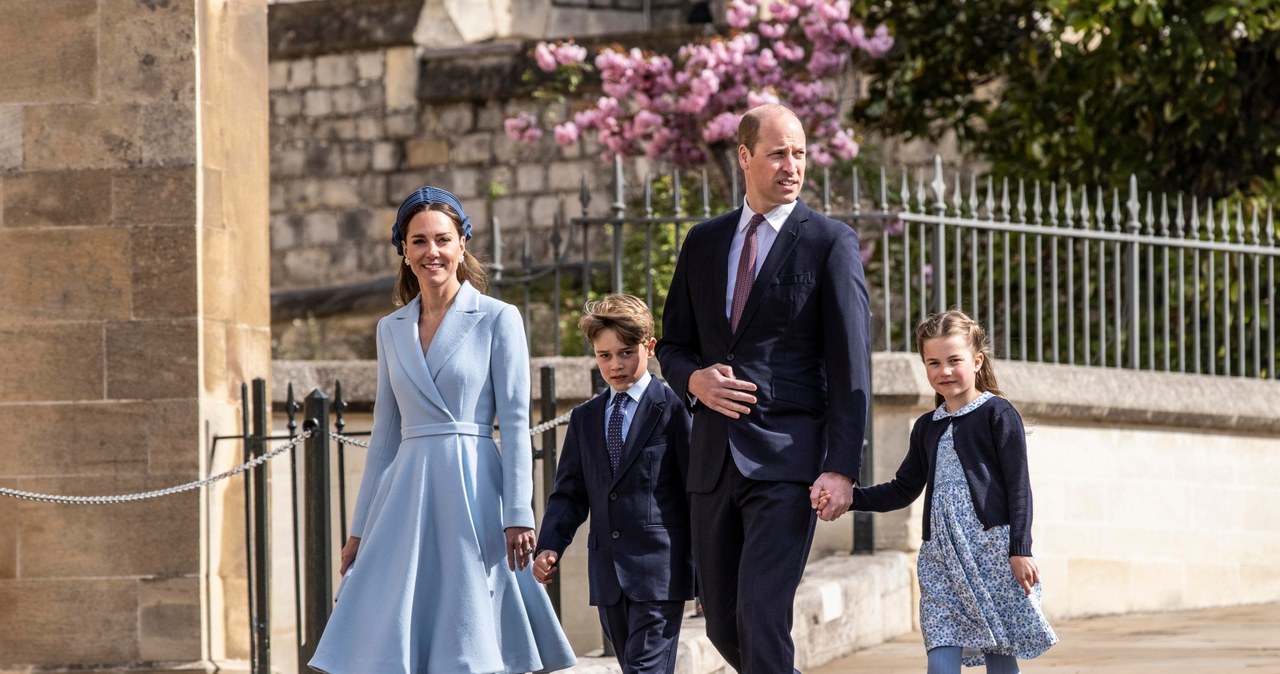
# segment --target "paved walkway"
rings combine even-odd
[[[1258,605],[1164,613],[1123,615],[1064,621],[1053,624],[1061,642],[1040,658],[1022,663],[1023,674],[1055,673],[1122,674],[1280,674],[1280,604]],[[920,674],[926,669],[924,652],[920,633],[912,633],[809,671],[805,674]],[[964,669],[966,673],[981,674],[983,667]]]

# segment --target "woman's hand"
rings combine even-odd
[[[1033,586],[1039,582],[1039,574],[1037,565],[1033,557],[1027,556],[1010,556],[1010,563],[1011,569],[1015,578],[1024,591],[1028,596],[1031,594]]]
[[[509,567],[512,571],[525,569],[531,563],[536,541],[532,528],[524,527],[510,527],[505,529],[507,552]]]
[[[557,569],[558,558],[555,552],[551,550],[543,550],[537,557],[533,564],[533,573],[536,580],[540,583],[545,585],[550,583]]]
[[[340,553],[341,561],[340,570],[340,574],[345,574],[348,569],[355,560],[357,554],[361,539],[353,536],[349,538]]]

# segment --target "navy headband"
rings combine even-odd
[[[443,204],[452,208],[461,220],[461,229],[464,240],[470,240],[472,228],[469,217],[465,214],[459,200],[452,194],[445,190],[430,186],[425,186],[415,191],[405,198],[398,210],[397,216],[391,232],[391,240],[399,255],[404,256],[402,241],[410,216],[418,207],[433,204]]]

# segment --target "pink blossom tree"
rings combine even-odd
[[[859,150],[858,136],[846,122],[852,98],[853,71],[860,59],[880,57],[892,47],[893,39],[883,25],[870,30],[850,15],[850,0],[731,0],[725,13],[730,32],[681,46],[674,56],[633,48],[605,47],[588,63],[586,49],[572,42],[539,43],[533,53],[535,64],[548,80],[533,92],[535,97],[562,99],[577,92],[587,73],[598,71],[604,96],[564,120],[541,118],[523,111],[505,121],[507,134],[525,143],[536,142],[549,127],[559,145],[568,145],[585,136],[595,136],[606,158],[640,156],[684,168],[702,166],[712,159],[727,177],[734,168],[732,156],[738,123],[743,112],[761,103],[780,102],[795,111],[807,129],[810,161],[819,168],[855,158]]]

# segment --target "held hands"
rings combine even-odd
[[[542,584],[549,584],[557,570],[557,566],[558,558],[555,552],[550,550],[543,550],[537,557],[533,564],[533,574],[535,579]]]
[[[731,368],[724,364],[718,364],[692,372],[688,382],[688,391],[702,403],[711,409],[732,419],[737,419],[742,415],[749,414],[751,410],[748,406],[757,402],[756,396],[750,394],[757,389],[756,385],[744,380],[736,379]]]
[[[532,528],[524,527],[510,527],[505,529],[507,555],[509,567],[512,571],[524,569],[530,565],[536,541]]]
[[[340,556],[341,560],[340,567],[340,575],[345,574],[348,569],[354,562],[357,554],[361,539],[353,536],[348,538],[341,551]]]
[[[810,493],[811,505],[817,513],[819,518],[824,521],[834,521],[847,512],[852,503],[852,479],[840,473],[834,472],[825,472],[820,475],[811,487]]]
[[[1033,586],[1039,582],[1039,574],[1037,565],[1033,557],[1027,556],[1010,556],[1010,565],[1014,577],[1027,595],[1031,594]]]

